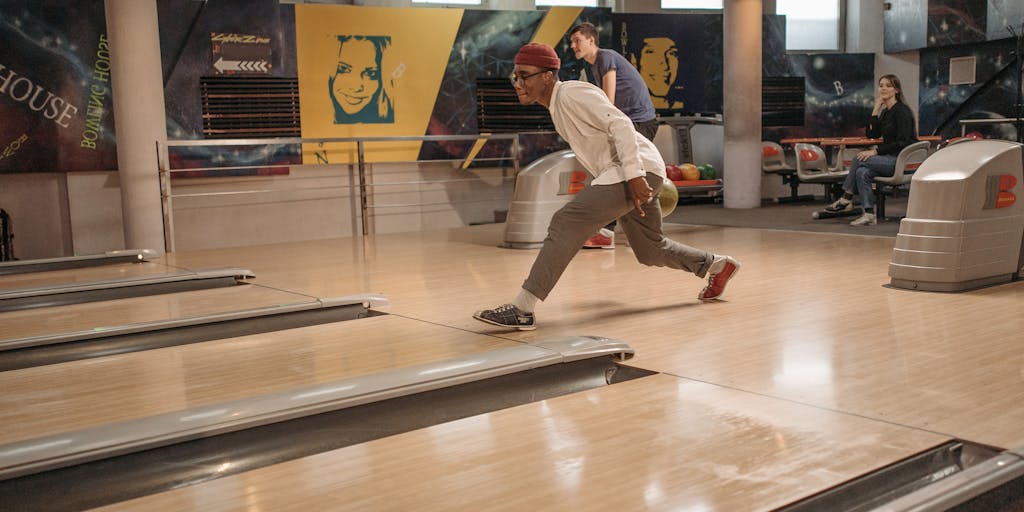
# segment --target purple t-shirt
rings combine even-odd
[[[599,49],[592,68],[595,84],[602,88],[604,75],[610,70],[616,70],[615,106],[627,115],[634,122],[650,121],[656,119],[656,113],[647,87],[636,68],[617,52],[609,49]]]

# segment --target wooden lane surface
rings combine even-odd
[[[305,386],[512,346],[515,342],[387,315],[369,318],[78,361],[0,373],[0,425],[0,444]]]
[[[722,303],[702,304],[695,297],[705,283],[694,276],[669,269],[641,267],[621,236],[616,250],[580,251],[551,295],[537,307],[538,330],[530,332],[506,332],[472,320],[471,312],[512,300],[538,251],[501,249],[502,224],[457,230],[381,236],[363,241],[338,240],[264,247],[239,254],[213,251],[168,256],[184,266],[204,266],[223,260],[253,268],[258,280],[316,295],[358,287],[387,294],[392,301],[392,313],[529,342],[567,335],[594,334],[624,340],[638,351],[631,365],[931,430],[998,447],[1024,446],[1024,353],[1018,349],[1024,322],[1018,306],[1024,302],[1024,282],[958,294],[912,292],[884,287],[895,238],[676,225],[665,227],[671,237],[688,244],[733,255],[744,265]],[[290,258],[298,262],[296,269],[282,266]]]
[[[141,263],[123,263],[82,268],[4,275],[0,277],[0,290],[7,290],[54,285],[65,283],[69,284],[87,282],[149,276],[181,272],[185,269],[171,267],[155,261],[149,261]]]
[[[447,423],[118,504],[102,510],[201,510],[206,511],[289,510],[694,510],[749,511],[770,510],[947,440],[941,436],[667,375],[653,376]]]
[[[0,313],[0,342],[16,339],[50,334],[101,330],[122,325],[181,319],[248,309],[315,302],[316,298],[255,285],[235,286],[68,305],[59,307],[36,308]]]

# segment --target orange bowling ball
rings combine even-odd
[[[683,180],[690,181],[700,180],[700,172],[699,168],[695,165],[691,163],[686,163],[680,166],[683,176]]]

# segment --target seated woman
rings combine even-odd
[[[854,226],[874,225],[877,221],[874,211],[874,196],[872,190],[873,179],[877,176],[890,176],[894,175],[897,156],[903,148],[915,142],[916,136],[914,114],[906,104],[899,79],[895,75],[887,74],[880,78],[878,85],[878,93],[870,121],[866,129],[866,135],[870,138],[881,138],[882,142],[874,148],[858,153],[855,161],[843,184],[844,195],[825,209],[830,212],[853,211],[853,195],[859,194],[864,213],[850,224]]]

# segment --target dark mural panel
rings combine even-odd
[[[431,115],[426,135],[468,135],[478,133],[474,99],[477,78],[500,78],[509,76],[514,68],[513,58],[522,45],[528,43],[545,13],[538,11],[501,11],[465,10]],[[419,158],[423,160],[465,157],[474,142],[423,142]],[[501,156],[508,153],[503,145],[489,143],[478,153],[479,157]],[[522,152],[528,154],[532,151],[527,146]],[[527,162],[533,158],[523,158]]]
[[[648,87],[656,110],[662,115],[708,111],[705,101],[706,72],[706,59],[721,58],[721,45],[712,42],[721,39],[721,22],[717,22],[718,34],[709,31],[709,16],[681,14],[677,15],[622,14],[613,17],[613,36],[612,47],[636,66]]]
[[[909,50],[922,48],[927,46],[927,28],[928,0],[887,0],[886,4],[891,7],[883,13],[884,27],[884,49],[886,53],[896,53]]]
[[[49,172],[113,170],[117,169],[110,63],[111,56],[106,36],[104,5],[101,0],[91,0],[71,3],[53,0],[31,2],[0,2],[0,145],[0,172]]]
[[[579,79],[585,76],[589,82],[595,83],[591,73],[590,64],[584,60],[576,58],[571,46],[568,30],[559,45],[555,48],[561,58],[562,66],[560,78],[564,80],[573,79]],[[611,19],[612,15],[610,9],[594,8],[585,8],[573,25],[574,26],[583,22],[594,24],[598,31],[598,47],[603,48],[614,49],[618,50],[613,41],[613,32]]]
[[[157,0],[160,29],[161,53],[164,75],[168,138],[175,140],[202,139],[202,125],[199,76],[216,76],[212,33],[269,38],[270,56],[268,76],[293,77],[297,75],[294,31],[295,23],[293,5],[280,4],[275,0],[250,0],[243,5],[236,2],[196,2],[192,0]]]
[[[275,0],[251,0],[241,4],[237,2],[196,2],[192,0],[157,0],[166,111],[167,134],[169,140],[202,140],[203,121],[199,77],[229,75],[239,71],[224,68],[217,63],[230,56],[229,47],[259,46],[261,57],[250,62],[264,63],[252,68],[252,73],[278,77],[293,77],[297,75],[295,45],[295,21],[293,5],[281,4]],[[259,166],[302,162],[299,147],[268,146],[260,149],[199,147],[173,149],[169,154],[171,169],[203,167],[242,166]],[[279,174],[288,169],[279,167],[252,167],[254,168],[212,173],[219,176],[230,175]],[[184,177],[187,173],[176,173],[175,177]],[[268,50],[269,57],[261,58]]]
[[[928,10],[928,46],[942,46],[985,41],[987,4],[976,0],[930,0]]]
[[[789,67],[786,76],[805,76],[806,99],[805,120],[803,127],[766,128],[764,132],[766,140],[778,140],[789,137],[828,137],[863,136],[865,127],[869,120],[875,96],[874,71],[874,54],[833,54],[791,54],[787,56]]]
[[[947,47],[922,50],[920,56],[920,87],[921,117],[919,125],[921,134],[937,134],[946,138],[961,135],[960,119],[998,119],[1013,118],[1017,83],[1014,77],[1016,69],[1013,53],[1014,40],[1006,39],[1000,41],[956,47]],[[975,56],[976,60],[976,83],[969,85],[949,85],[949,61],[951,57]],[[967,132],[977,131],[987,138],[1017,140],[1017,132],[1013,124],[993,124],[971,125]]]

